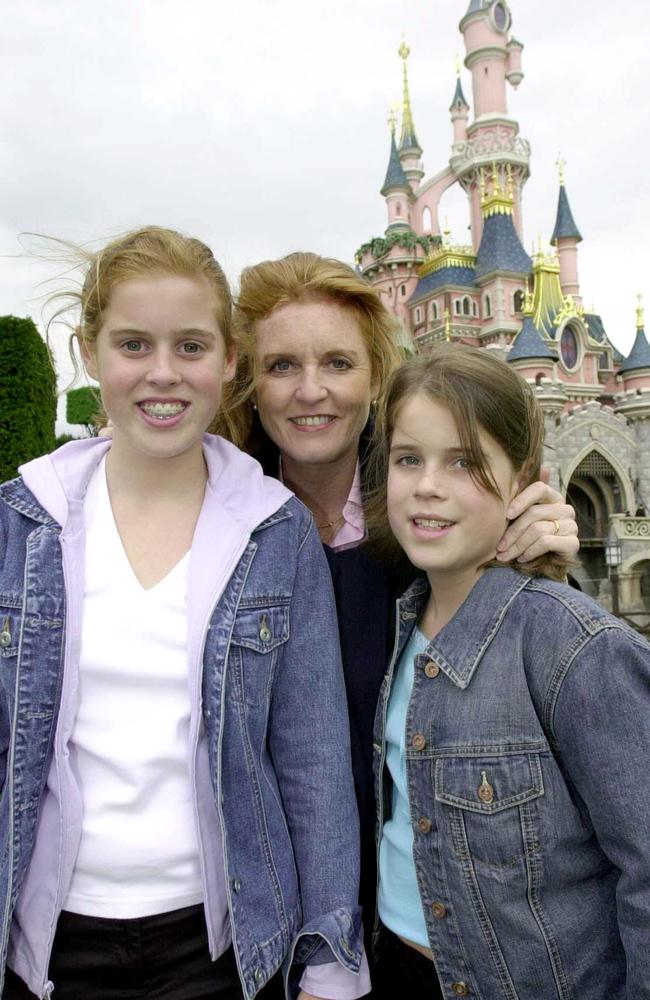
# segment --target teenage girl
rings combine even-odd
[[[421,576],[396,604],[397,636],[376,719],[380,945],[376,990],[384,1000],[464,996],[495,1000],[618,1000],[650,997],[650,764],[650,645],[586,596],[548,577],[564,575],[560,559],[546,555],[525,575],[520,567],[500,567],[494,559],[511,498],[538,476],[543,443],[543,419],[532,388],[511,369],[483,350],[443,347],[407,363],[391,380],[381,418],[377,458],[388,479],[372,517],[387,516],[394,538]]]
[[[86,369],[100,384],[103,406],[113,425],[112,439],[78,441],[23,467],[19,478],[0,487],[0,891],[2,910],[0,962],[5,998],[224,1000],[254,997],[270,979],[268,997],[355,998],[365,993],[357,900],[358,828],[350,770],[349,736],[331,583],[320,542],[309,514],[281,483],[264,477],[258,464],[224,440],[205,434],[235,367],[230,294],[221,268],[206,245],[166,230],[151,227],[120,238],[89,259],[76,334]],[[286,988],[273,976],[284,961]]]

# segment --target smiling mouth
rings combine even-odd
[[[316,415],[314,416],[303,416],[290,418],[290,422],[298,426],[311,427],[325,426],[337,418],[331,415]]]
[[[177,416],[183,412],[189,404],[181,401],[167,402],[144,402],[138,403],[139,408],[148,416],[154,419],[163,421]]]

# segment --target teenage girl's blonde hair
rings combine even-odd
[[[482,430],[497,442],[509,459],[518,478],[520,491],[539,479],[544,439],[543,415],[531,386],[506,363],[494,357],[489,351],[462,345],[444,344],[406,362],[390,379],[377,418],[371,462],[371,481],[377,485],[369,499],[367,513],[369,532],[373,547],[385,557],[399,562],[399,547],[390,530],[386,506],[386,489],[391,441],[400,410],[407,399],[419,394],[442,404],[450,411],[457,428],[462,448],[470,460],[472,477],[482,488],[496,496],[500,494],[478,436]],[[568,559],[550,552],[527,564],[511,563],[514,567],[529,575],[565,580]],[[490,565],[501,566],[509,564],[494,560]]]
[[[305,252],[296,252],[278,260],[265,261],[243,270],[239,294],[235,302],[234,319],[239,352],[238,370],[234,380],[225,390],[223,411],[217,419],[217,432],[222,433],[246,450],[255,450],[251,435],[253,428],[253,416],[250,401],[260,374],[257,351],[257,324],[281,305],[291,302],[331,301],[349,310],[355,316],[370,356],[372,380],[381,387],[402,359],[396,341],[398,322],[383,304],[377,291],[350,267],[340,261]]]

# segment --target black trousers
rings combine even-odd
[[[57,927],[48,975],[54,986],[54,1000],[196,1000],[242,1000],[243,996],[232,947],[214,963],[210,959],[203,906],[199,905],[150,917],[122,920],[87,917],[62,911]],[[8,968],[2,1000],[34,1000],[34,996],[16,974]],[[258,996],[262,1000],[283,1000],[284,994],[279,973]]]
[[[442,1000],[438,978],[432,961],[404,943],[393,933],[383,927],[379,956],[373,972],[373,1000]]]

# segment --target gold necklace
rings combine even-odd
[[[323,530],[327,528],[332,528],[334,527],[344,520],[344,515],[340,513],[339,517],[332,521],[328,521],[321,524],[316,524],[317,531]]]

